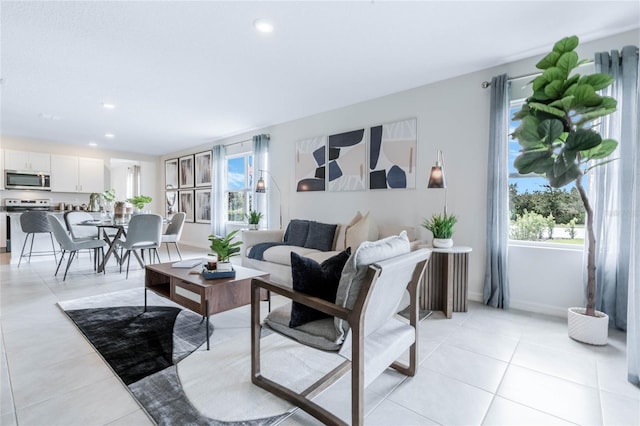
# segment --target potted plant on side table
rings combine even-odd
[[[248,221],[249,229],[252,230],[258,230],[259,226],[259,223],[263,216],[264,215],[260,212],[253,210],[246,217]]]
[[[131,204],[137,209],[138,209],[138,212],[142,212],[144,209],[145,205],[152,202],[152,198],[148,196],[143,195],[139,195],[128,199],[125,201]]]
[[[532,173],[545,177],[551,187],[558,188],[574,183],[579,193],[586,212],[586,232],[588,244],[587,269],[587,308],[569,308],[568,315],[569,336],[578,341],[601,346],[607,343],[608,329],[608,315],[596,310],[595,249],[596,244],[593,227],[593,212],[582,182],[582,177],[592,169],[612,161],[606,159],[616,148],[618,143],[611,139],[603,139],[596,130],[599,124],[598,119],[614,112],[617,106],[616,99],[600,95],[595,91],[607,88],[612,82],[610,75],[599,73],[583,76],[571,72],[582,63],[574,50],[580,42],[575,35],[558,41],[553,48],[536,66],[543,73],[533,80],[533,95],[527,98],[520,111],[513,117],[522,122],[512,135],[522,147],[520,155],[514,161],[515,168],[523,175]]]
[[[429,219],[425,219],[422,226],[433,233],[433,239],[432,243],[434,248],[449,248],[453,246],[453,242],[452,238],[454,231],[454,226],[457,222],[458,218],[454,215],[449,215],[445,213],[443,214],[435,214]]]
[[[229,271],[233,269],[230,262],[230,258],[239,254],[241,249],[242,241],[232,241],[238,232],[238,230],[234,230],[226,235],[225,237],[221,237],[214,235],[209,235],[208,239],[211,242],[210,247],[211,251],[217,255],[217,271]]]

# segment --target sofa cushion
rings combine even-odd
[[[294,252],[291,253],[292,281],[293,289],[331,302],[335,301],[337,288],[339,283],[343,267],[350,255],[350,251],[347,250],[320,263],[308,258],[300,256]],[[306,323],[320,319],[329,317],[330,316],[317,310],[293,301],[289,326],[294,328]]]
[[[376,223],[373,220],[369,212],[356,223],[346,228],[345,247],[351,247],[354,252],[363,241],[374,241],[378,239],[378,232]]]
[[[290,266],[291,253],[294,252],[302,256],[306,256],[310,254],[318,252],[317,250],[297,246],[283,245],[272,247],[265,251],[263,255],[263,260],[267,262]]]
[[[347,248],[346,241],[346,232],[348,227],[352,226],[360,221],[363,217],[361,213],[357,210],[356,214],[348,224],[338,225],[337,233],[335,243],[335,250],[341,251]],[[354,250],[356,248],[351,248]]]
[[[307,238],[309,227],[310,222],[306,220],[294,219],[290,221],[290,222],[285,233],[284,238],[284,242],[287,244],[302,247],[304,247]]]
[[[352,309],[358,296],[369,265],[382,260],[408,253],[410,252],[410,244],[406,232],[402,231],[398,236],[392,236],[376,241],[365,241],[355,250],[345,264],[337,291],[335,303],[348,309]],[[348,323],[338,318],[334,318],[337,335],[339,340],[338,343],[342,341],[348,328]]]
[[[328,251],[332,249],[337,225],[333,224],[328,224],[312,221],[309,224],[307,238],[303,246],[307,248],[311,248],[323,251]]]

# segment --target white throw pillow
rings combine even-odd
[[[356,214],[348,224],[344,224],[338,225],[337,233],[335,241],[335,245],[334,250],[337,251],[342,251],[347,248],[346,243],[346,232],[349,227],[354,225],[362,219],[362,215],[358,210]]]
[[[406,232],[402,231],[399,235],[389,237],[375,241],[366,241],[359,245],[357,249],[352,249],[352,254],[345,265],[340,280],[336,296],[336,304],[348,309],[352,309],[358,296],[368,268],[370,264],[411,252],[409,240]],[[335,323],[337,334],[337,344],[342,341],[348,328],[348,323],[338,318],[335,318]]]
[[[354,251],[365,241],[373,241],[377,240],[377,226],[373,221],[369,213],[368,213],[356,223],[347,227],[345,239],[345,249],[349,247]],[[372,229],[375,228],[375,231]]]

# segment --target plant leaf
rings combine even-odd
[[[548,106],[552,107],[561,108],[566,112],[568,112],[571,108],[573,101],[574,97],[575,96],[571,95],[570,96],[566,96],[553,102]]]
[[[618,145],[618,142],[612,139],[605,139],[598,145],[590,149],[581,151],[581,156],[586,159],[592,160],[605,158],[615,151]]]
[[[585,169],[584,173],[586,174],[586,173],[595,168],[618,160],[620,158],[614,158],[609,160],[597,163]]]
[[[574,95],[575,95],[574,104],[576,106],[580,106],[591,107],[600,105],[602,102],[602,97],[595,93],[593,87],[587,84],[578,84],[575,90]]]
[[[540,75],[533,80],[532,88],[534,92],[543,88],[548,82],[544,76]]]
[[[546,69],[542,75],[548,82],[552,82],[556,80],[560,80],[564,81],[566,76],[560,68],[556,67],[551,67],[547,69]]]
[[[560,58],[561,54],[560,52],[552,51],[543,58],[536,64],[536,68],[541,69],[547,69],[556,65],[557,60]]]
[[[577,36],[573,35],[573,36],[566,37],[556,42],[552,50],[561,54],[567,52],[574,50],[578,46],[579,40]]]
[[[533,148],[539,146],[541,143],[541,138],[538,132],[538,120],[534,117],[529,115],[524,117],[521,122],[520,126],[518,126],[512,134],[512,137],[517,139],[520,145],[526,148]]]
[[[557,98],[561,96],[563,92],[563,81],[561,80],[555,80],[547,84],[544,89],[544,93],[551,98]]]
[[[577,178],[581,172],[575,161],[576,157],[576,153],[574,152],[563,150],[556,158],[551,168],[546,175],[547,179],[551,187],[558,188],[564,186]]]
[[[537,127],[537,132],[540,139],[542,139],[543,143],[547,145],[552,145],[560,136],[563,132],[564,128],[562,122],[557,119],[548,119],[542,121]]]
[[[565,117],[565,113],[563,110],[544,104],[536,102],[529,102],[529,107],[535,110],[542,111],[547,113],[558,117],[563,118]]]
[[[580,79],[580,84],[586,84],[592,86],[594,90],[600,90],[608,86],[613,82],[613,78],[610,75],[602,73],[593,74],[584,76]]]
[[[564,74],[566,78],[577,65],[578,61],[578,54],[574,51],[570,51],[562,54],[558,60],[556,66],[559,70],[560,69]]]
[[[520,174],[537,173],[545,173],[553,164],[553,160],[551,156],[551,152],[548,150],[543,151],[527,151],[520,154],[514,161],[514,166]]]
[[[592,130],[582,129],[578,129],[578,130],[569,134],[565,143],[565,148],[566,150],[574,153],[578,151],[583,151],[591,149],[597,146],[602,142],[602,138],[599,134]]]
[[[579,119],[575,123],[576,126],[580,126],[597,118],[608,115],[616,111],[616,108],[611,109],[601,108],[596,109],[596,110],[586,113],[581,114]]]

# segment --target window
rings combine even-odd
[[[226,181],[227,217],[228,222],[245,223],[245,216],[253,207],[253,189],[254,183],[253,156],[251,152],[235,155],[226,156]]]
[[[509,137],[509,182],[510,240],[541,241],[552,243],[558,243],[582,245],[584,241],[584,231],[585,211],[577,189],[573,183],[559,189],[551,188],[545,178],[536,174],[520,175],[513,165],[515,159],[519,154],[520,146],[517,140]],[[510,117],[520,110],[524,100],[511,101],[510,108]],[[519,121],[511,121],[509,129],[510,135],[519,125]]]

